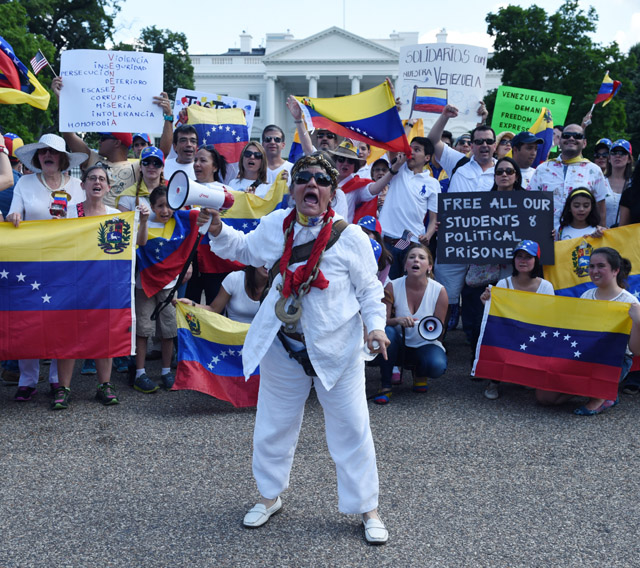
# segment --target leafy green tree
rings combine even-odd
[[[640,93],[640,43],[636,43],[629,51],[629,56],[630,66],[633,65],[633,71],[630,83],[623,85],[620,95],[625,102],[626,106],[629,140],[633,147],[637,157],[638,149],[640,149],[640,100],[638,100],[638,93]]]
[[[621,53],[616,42],[604,46],[593,42],[589,35],[596,30],[598,17],[593,6],[584,11],[577,0],[566,0],[554,14],[547,14],[544,9],[534,5],[527,8],[508,6],[486,16],[488,33],[495,38],[494,44],[495,52],[488,64],[489,69],[499,69],[503,71],[502,81],[504,85],[570,95],[572,99],[566,123],[580,123],[591,107],[606,71],[610,71],[611,77],[624,83],[626,89],[632,90],[629,78],[630,68],[629,59]],[[590,142],[602,137],[619,137],[625,135],[627,124],[624,100],[619,95],[603,108],[599,104],[594,111],[591,125],[587,131]]]
[[[164,70],[163,85],[170,98],[174,99],[177,88],[194,89],[194,71],[188,53],[188,43],[185,34],[164,29],[158,29],[155,25],[142,29],[140,36],[134,45],[122,43],[114,46],[114,50],[151,52],[164,54]]]

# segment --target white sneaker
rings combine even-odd
[[[493,400],[499,398],[498,384],[496,382],[490,381],[487,386],[484,392],[484,396],[488,399]]]

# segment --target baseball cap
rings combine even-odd
[[[512,147],[516,147],[523,144],[527,144],[531,143],[542,144],[544,143],[543,139],[530,132],[526,131],[525,132],[521,132],[515,135],[511,141]]]
[[[162,151],[158,148],[154,146],[149,146],[144,148],[141,152],[140,156],[140,160],[151,158],[156,158],[160,160],[164,165],[164,155]]]
[[[514,256],[517,251],[522,250],[526,252],[532,256],[540,257],[540,248],[538,243],[534,241],[530,240],[522,240],[514,249]]]
[[[130,148],[132,144],[133,140],[131,133],[124,133],[102,132],[97,133],[102,136],[111,136],[119,140],[124,145],[128,148]]]
[[[372,216],[368,215],[361,218],[357,221],[358,225],[370,231],[375,232],[381,233],[381,225],[379,221]]]

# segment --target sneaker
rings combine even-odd
[[[51,404],[51,409],[55,410],[68,409],[69,403],[71,397],[70,388],[61,386],[59,386],[55,391],[53,400]]]
[[[170,390],[173,386],[175,381],[175,377],[174,373],[170,372],[163,375],[161,375],[161,380],[163,385],[166,390]]]
[[[487,386],[484,392],[484,396],[488,399],[493,400],[499,398],[498,384],[496,382],[490,381]]]
[[[447,327],[448,330],[453,330],[457,328],[459,321],[460,312],[460,308],[459,304],[450,304],[450,309],[451,307],[449,319]]]
[[[143,393],[148,394],[156,392],[159,388],[159,386],[149,378],[146,374],[142,374],[141,376],[134,379],[133,388],[138,391]]]
[[[402,383],[402,377],[398,369],[392,373],[391,380],[391,384],[397,385]]]
[[[95,364],[95,360],[85,360],[83,364],[83,366],[81,372],[82,375],[93,375],[97,374],[96,366]]]
[[[129,368],[129,357],[115,357],[113,360],[113,366],[116,372],[121,373],[127,372]]]
[[[107,382],[99,385],[97,391],[96,395],[96,399],[100,401],[104,405],[112,405],[119,404],[116,391],[114,387],[111,383]]]
[[[17,391],[14,396],[15,401],[23,402],[32,400],[36,392],[36,387],[28,387],[24,386],[22,387],[18,387]]]

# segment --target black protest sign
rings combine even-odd
[[[439,194],[438,211],[438,233],[437,256],[438,264],[463,264],[467,263],[480,264],[510,264],[513,254],[513,248],[522,240],[529,239],[537,242],[541,249],[541,263],[545,265],[554,264],[554,244],[551,236],[553,227],[553,196],[552,192],[516,191],[483,191]]]

